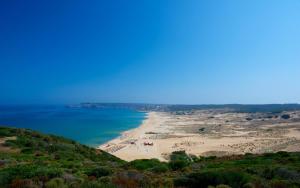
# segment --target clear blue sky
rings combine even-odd
[[[88,102],[133,102],[203,104],[234,103],[293,103],[300,102],[300,0],[253,0],[249,1],[217,0],[213,1],[187,0],[129,0],[101,1],[53,0],[37,1],[25,0],[0,0],[0,104],[28,104],[35,103],[52,104]]]

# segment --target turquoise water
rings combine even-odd
[[[101,108],[97,109],[73,108],[69,108],[58,106],[0,106],[0,125],[5,126],[23,128],[27,128],[43,132],[62,136],[73,139],[83,144],[95,147],[120,135],[120,132],[137,127],[141,124],[145,117],[145,113],[123,108]]]

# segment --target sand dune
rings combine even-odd
[[[149,112],[145,121],[137,128],[124,132],[121,136],[98,147],[124,160],[130,161],[136,159],[143,159],[156,158],[162,161],[167,161],[170,153],[174,151],[183,150],[190,154],[197,155],[225,155],[249,153],[257,153],[281,151],[281,150],[290,151],[300,151],[300,123],[298,111],[291,120],[282,120],[279,118],[270,118],[266,119],[259,117],[263,114],[231,113],[227,113],[215,111],[195,111],[190,113],[180,114],[165,112]],[[248,117],[251,116],[251,121]]]

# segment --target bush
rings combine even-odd
[[[39,183],[37,183],[30,179],[16,179],[10,184],[10,188],[38,188],[43,186]]]
[[[180,170],[181,170],[186,167],[189,166],[190,163],[188,161],[180,160],[175,160],[177,161],[173,161],[169,162],[169,166],[173,171]]]
[[[89,176],[93,176],[97,178],[110,175],[112,173],[111,169],[110,169],[106,167],[96,167],[98,168],[90,169],[86,174]]]
[[[279,180],[275,179],[276,180],[272,180],[270,183],[270,187],[275,188],[287,188],[291,187],[288,182],[283,180]]]
[[[0,127],[0,137],[6,137],[11,136],[11,130],[13,130],[8,128],[2,127]]]
[[[248,182],[248,180],[246,176],[243,173],[228,171],[226,172],[202,172],[192,173],[188,175],[174,180],[174,182],[175,186],[179,186],[195,188],[205,188],[209,186],[210,185],[216,186],[222,184],[230,185],[230,186],[235,188],[241,187]]]
[[[269,180],[274,178],[274,169],[267,167],[269,168],[262,169],[264,170],[260,173],[261,177],[266,178],[264,179],[269,179]]]
[[[232,188],[230,186],[222,184],[218,185],[217,184],[216,188]]]
[[[289,157],[290,155],[288,152],[284,151],[280,151],[275,154],[278,155],[280,157]]]
[[[300,180],[300,173],[296,172],[298,171],[291,170],[283,167],[279,167],[281,168],[276,168],[278,169],[274,170],[274,175],[286,180],[292,180],[297,181],[295,180]]]
[[[137,159],[139,160],[135,160],[129,163],[128,165],[133,167],[134,168],[139,170],[143,170],[152,169],[152,168],[157,166],[161,166],[163,163],[162,163],[157,159]]]
[[[192,161],[191,157],[188,156],[185,152],[186,151],[176,151],[172,153],[170,157],[169,167],[173,170],[175,171],[176,170],[180,170],[188,166],[189,166]]]
[[[160,164],[156,166],[155,166],[152,168],[150,170],[155,173],[163,173],[168,171],[169,169],[167,165],[165,164]]]
[[[137,171],[132,171],[125,171],[117,173],[113,178],[113,183],[120,187],[136,188],[139,187],[150,187],[150,181],[147,176],[144,175],[144,174]]]
[[[95,181],[86,181],[82,183],[79,185],[75,187],[78,188],[115,188],[117,187],[111,184],[106,184]]]
[[[170,156],[170,161],[178,161],[178,160],[191,162],[191,158],[187,155],[185,151],[174,151],[176,152],[172,152],[172,154]]]
[[[38,178],[45,179],[49,179],[61,176],[62,174],[62,170],[58,168],[49,166],[50,167],[45,166],[31,165],[17,165],[17,166],[9,168],[4,169],[1,171],[0,172],[0,184],[3,183],[7,184],[18,177],[21,179],[27,179],[36,177]]]
[[[45,184],[45,188],[66,188],[69,186],[65,185],[65,184],[63,179],[61,178],[56,178],[52,179]]]

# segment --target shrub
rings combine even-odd
[[[178,161],[178,160],[191,162],[191,158],[187,155],[185,151],[174,151],[170,156],[170,161]]]
[[[195,188],[205,188],[211,185],[215,186],[220,184],[224,184],[229,185],[233,187],[241,187],[246,183],[248,182],[247,177],[242,173],[228,171],[226,172],[202,172],[192,173],[186,176],[174,180],[174,182],[175,186],[179,186]]]
[[[275,188],[287,188],[291,187],[288,182],[283,180],[279,180],[275,179],[276,180],[272,180],[270,183],[270,187]]]
[[[165,164],[160,164],[156,166],[155,166],[152,168],[150,170],[155,173],[163,173],[168,171],[169,169],[167,165]]]
[[[280,151],[275,154],[278,155],[280,157],[289,157],[290,155],[288,152],[284,151]]]
[[[65,185],[65,184],[63,179],[61,178],[56,178],[52,179],[45,184],[45,188],[66,188],[69,186]]]
[[[232,188],[230,186],[222,184],[218,185],[217,184],[216,188]]]
[[[275,170],[274,171],[274,175],[275,175],[281,178],[288,180],[293,180],[295,181],[300,179],[300,173],[299,173],[296,171],[292,170],[282,167],[279,168]]]
[[[189,162],[181,160],[175,160],[177,161],[173,161],[169,162],[169,166],[173,171],[180,170],[186,167],[190,164]]]
[[[4,137],[11,136],[11,129],[3,127],[0,127],[0,137]]]
[[[90,169],[86,174],[89,176],[93,176],[98,178],[103,176],[107,176],[111,174],[112,173],[111,169],[110,169],[106,167],[96,167],[98,168]]]
[[[145,187],[151,187],[151,180],[144,174],[140,172],[131,170],[130,171],[126,171],[118,172],[113,178],[113,183],[117,185],[119,187],[126,187],[130,188]]]
[[[95,181],[85,181],[79,185],[73,187],[80,188],[115,188],[117,187],[111,184],[106,184]]]
[[[10,184],[10,188],[38,188],[42,186],[43,185],[41,185],[38,183],[37,183],[30,179],[16,179]]]
[[[273,178],[274,176],[273,170],[269,168],[266,168],[265,170],[264,168],[262,172],[260,172],[261,177],[266,178],[264,179],[269,179],[269,180]]]
[[[177,151],[173,152],[170,156],[170,158],[169,167],[173,170],[180,170],[188,166],[189,166],[192,161],[191,157],[188,156],[185,152],[186,151]]]
[[[153,167],[160,166],[161,164],[161,162],[157,159],[137,159],[139,160],[135,160],[129,163],[128,165],[133,167],[134,168],[139,170],[143,170],[152,169]]]
[[[50,167],[45,166],[33,165],[17,165],[17,166],[9,168],[4,169],[1,171],[0,172],[0,184],[4,182],[5,183],[10,183],[10,182],[18,177],[21,179],[27,179],[35,177],[39,178],[48,179],[49,179],[61,176],[62,172],[62,170],[58,168],[49,166]]]

